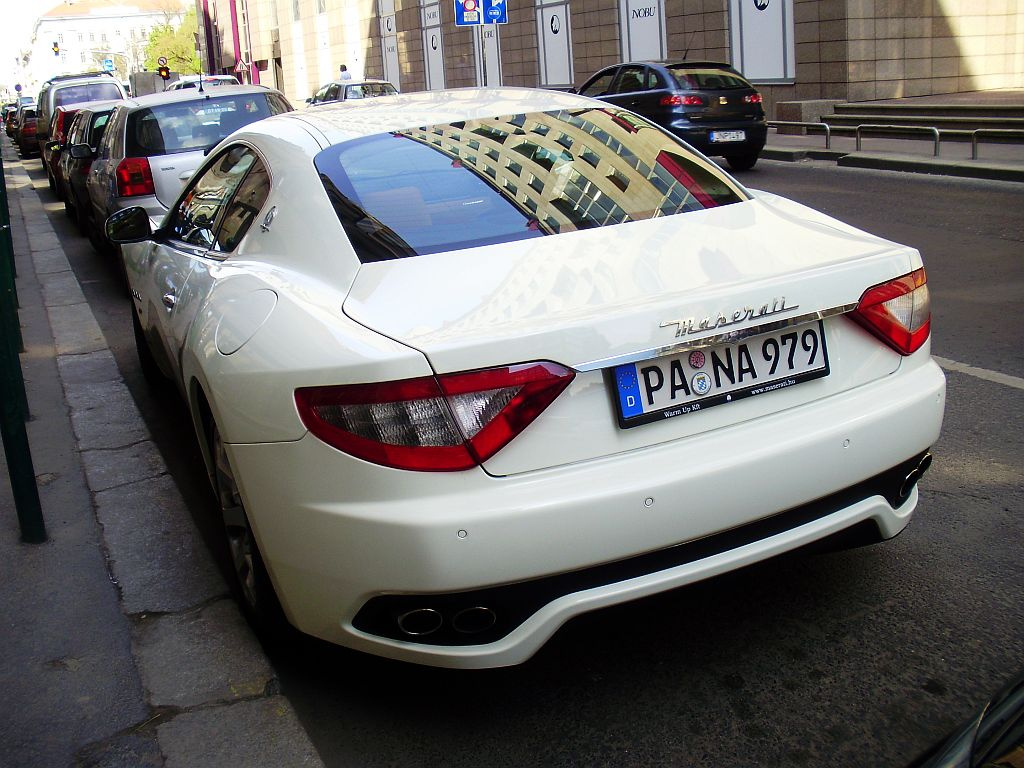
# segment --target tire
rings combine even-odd
[[[725,157],[731,169],[737,171],[744,171],[752,169],[758,160],[758,152],[753,152],[740,155],[730,155]]]
[[[266,639],[280,639],[287,628],[288,624],[266,569],[242,502],[228,457],[221,440],[218,427],[213,423],[210,436],[210,455],[213,463],[214,485],[228,548],[234,586],[243,611],[256,630]]]

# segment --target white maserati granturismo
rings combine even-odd
[[[892,538],[908,525],[943,417],[945,378],[930,356],[930,310],[926,273],[917,250],[882,239],[779,196],[751,191],[690,147],[630,112],[580,96],[527,89],[466,90],[384,97],[280,115],[244,127],[214,149],[155,231],[143,208],[120,210],[105,225],[109,238],[123,244],[140,358],[148,376],[173,378],[188,404],[218,498],[243,606],[258,626],[287,621],[306,633],[349,647],[402,660],[452,667],[488,667],[522,663],[574,615],[692,583],[823,539],[848,544]]]

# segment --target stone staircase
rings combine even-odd
[[[921,103],[913,99],[903,101],[848,103],[834,104],[831,114],[820,115],[820,121],[829,125],[834,135],[853,135],[858,125],[885,125],[894,127],[888,130],[871,129],[871,136],[909,137],[922,138],[922,132],[911,129],[923,127],[939,129],[943,141],[970,141],[974,130],[981,129],[1014,130],[1018,135],[985,135],[985,141],[992,142],[1024,143],[1024,99],[1018,104]]]

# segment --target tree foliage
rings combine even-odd
[[[183,74],[201,74],[201,66],[196,51],[196,35],[198,31],[197,15],[194,6],[185,15],[180,25],[176,28],[169,23],[154,27],[150,34],[146,49],[145,64],[146,70],[155,71],[158,66],[157,61],[160,56],[166,57],[170,70]]]

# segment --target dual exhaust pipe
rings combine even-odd
[[[930,467],[932,462],[932,453],[926,452],[919,461],[916,467],[910,470],[900,484],[898,491],[898,498],[900,506],[910,495],[914,487],[925,473]]]
[[[408,636],[420,638],[433,634],[442,628],[445,622],[444,614],[433,608],[418,608],[405,612],[397,617],[397,624],[402,633]],[[482,606],[472,606],[458,611],[451,617],[451,627],[460,634],[471,635],[487,631],[495,625],[498,618],[492,609]]]

